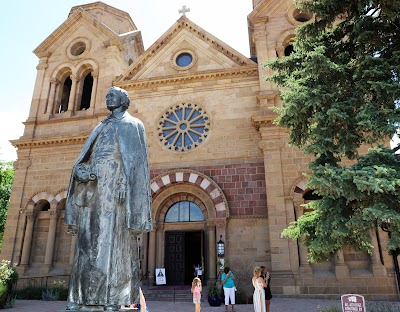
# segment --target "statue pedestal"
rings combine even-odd
[[[95,307],[91,308],[87,307],[86,309],[74,310],[66,310],[68,309],[57,311],[58,312],[106,312],[109,310],[104,311],[104,307]],[[122,307],[117,311],[124,312],[137,312],[138,310],[138,308],[128,308]]]
[[[105,308],[100,307],[102,308],[97,308],[82,310],[83,309],[77,310],[60,310],[56,312],[107,312],[103,309]],[[136,308],[121,308],[117,311],[124,312],[136,312],[139,310]]]

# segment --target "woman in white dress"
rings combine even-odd
[[[257,266],[257,267],[254,268],[252,282],[255,289],[253,295],[254,312],[266,312],[265,298],[265,294],[264,287],[267,287],[267,285],[263,278],[261,276],[261,268]]]

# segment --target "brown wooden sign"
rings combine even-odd
[[[341,295],[342,311],[345,312],[364,312],[366,311],[365,306],[365,301],[363,296],[362,295],[352,294]]]

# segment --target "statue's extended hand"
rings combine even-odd
[[[126,194],[126,186],[123,184],[119,184],[117,188],[117,192],[116,196],[117,198],[118,204],[123,204],[125,202]]]

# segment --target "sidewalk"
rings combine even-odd
[[[308,299],[278,298],[273,298],[271,301],[271,312],[319,312],[321,308],[326,308],[336,306],[340,308],[341,304],[340,299],[336,300]],[[5,312],[57,312],[65,309],[66,305],[66,301],[50,301],[28,300],[17,300],[15,303],[13,308],[5,310]],[[185,302],[181,302],[149,301],[147,303],[150,312],[194,312],[194,307],[192,303]],[[224,304],[218,307],[211,307],[206,300],[201,305],[201,312],[224,312],[225,310]],[[253,305],[251,304],[241,304],[239,305],[235,305],[235,312],[254,312]],[[395,305],[400,309],[400,302],[387,302],[388,304]],[[229,312],[231,312],[231,308],[229,305]]]
[[[327,307],[336,306],[340,307],[340,300],[301,299],[277,298],[271,299],[271,312],[318,312],[320,307]],[[5,310],[7,312],[55,312],[66,309],[66,302],[62,301],[50,301],[28,300],[17,300],[15,303],[13,308]],[[194,307],[193,303],[181,302],[149,301],[147,303],[150,312],[162,312],[166,311],[171,312],[194,312]],[[211,307],[206,300],[201,306],[201,312],[225,312],[224,304],[218,307]],[[241,304],[239,305],[235,305],[235,312],[253,312],[254,310],[252,304]],[[231,307],[229,307],[229,312],[231,311]]]

